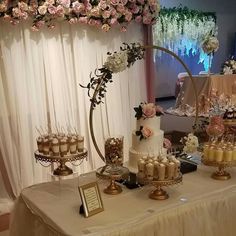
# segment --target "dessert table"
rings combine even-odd
[[[236,82],[236,74],[230,75],[222,75],[217,74],[213,75],[203,75],[193,76],[194,81],[196,85],[197,93],[199,96],[203,94],[204,94],[208,97],[209,97],[212,90],[214,88],[216,92],[217,90],[220,96],[222,94],[231,96],[232,94],[232,87],[234,82]],[[193,85],[191,81],[188,77],[186,77],[180,90],[179,95],[176,102],[176,106],[187,104],[191,106],[195,106],[195,98],[193,95]]]
[[[217,181],[211,178],[212,168],[205,166],[198,166],[198,171],[184,175],[183,184],[168,189],[170,199],[163,201],[156,201],[148,198],[148,194],[153,187],[147,186],[132,190],[126,189],[124,186],[121,194],[113,196],[104,194],[102,190],[107,183],[99,182],[104,207],[104,211],[89,218],[85,218],[79,214],[79,208],[81,203],[77,187],[81,178],[86,180],[86,176],[73,179],[40,184],[24,189],[15,204],[10,230],[10,236],[37,236],[41,235],[60,236],[68,235],[75,236],[85,235],[90,236],[98,235],[121,236],[125,235],[132,236],[170,236],[197,236],[201,235],[212,236],[221,236],[223,235],[232,236],[236,235],[236,170],[230,169],[232,179],[225,181]]]

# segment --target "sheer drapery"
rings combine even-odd
[[[59,124],[65,128],[69,125],[77,129],[85,138],[85,145],[89,151],[88,161],[76,169],[81,173],[96,168],[102,164],[96,153],[90,138],[88,120],[90,102],[86,91],[81,88],[79,84],[87,85],[90,72],[101,66],[106,59],[106,52],[118,50],[122,42],[143,42],[143,27],[135,24],[129,26],[127,33],[122,33],[114,29],[107,33],[88,27],[84,27],[62,23],[53,30],[45,29],[39,32],[32,32],[27,22],[16,27],[0,22],[0,44],[1,48],[0,71],[0,99],[1,103],[0,122],[0,146],[3,158],[14,194],[18,195],[23,187],[46,180],[48,170],[35,162],[33,153],[36,148],[36,138],[38,134],[35,128],[41,126],[45,128],[49,122],[52,128]],[[94,129],[99,146],[102,150],[104,137],[109,134],[123,134],[125,138],[125,154],[130,144],[131,131],[134,127],[134,121],[133,107],[142,101],[146,101],[146,92],[144,62],[140,60],[131,68],[121,73],[114,75],[114,83],[108,85],[109,87],[105,103],[96,108],[94,115]]]

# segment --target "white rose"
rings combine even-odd
[[[115,73],[117,73],[125,70],[127,66],[127,62],[128,56],[127,58],[127,53],[122,51],[123,52],[115,53],[113,54],[108,57],[106,62],[105,62],[104,66],[112,72]]]
[[[43,6],[39,6],[38,11],[40,15],[45,15],[47,11],[47,8],[44,4]]]

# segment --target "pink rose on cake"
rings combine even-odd
[[[153,131],[148,127],[143,127],[141,131],[144,138],[148,138],[152,136],[153,135]]]
[[[143,117],[148,118],[154,117],[156,114],[156,108],[154,104],[153,103],[149,103],[147,104],[143,104],[142,107]]]
[[[153,132],[149,127],[145,126],[140,126],[140,130],[136,131],[136,136],[140,136],[140,140],[149,138],[149,137],[153,136]]]
[[[139,106],[134,108],[135,112],[136,112],[135,116],[138,120],[142,118],[143,117],[144,119],[149,118],[151,118],[155,116],[159,116],[163,114],[164,114],[163,108],[152,103],[141,103]]]

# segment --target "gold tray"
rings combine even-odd
[[[53,174],[56,175],[61,176],[65,176],[69,175],[73,173],[72,169],[68,167],[65,163],[68,162],[72,162],[80,160],[82,160],[87,157],[88,152],[87,151],[85,148],[82,153],[77,151],[75,154],[69,154],[62,156],[54,156],[51,152],[49,155],[45,155],[37,150],[34,154],[36,161],[48,163],[59,163],[59,167],[58,168],[54,170]]]

